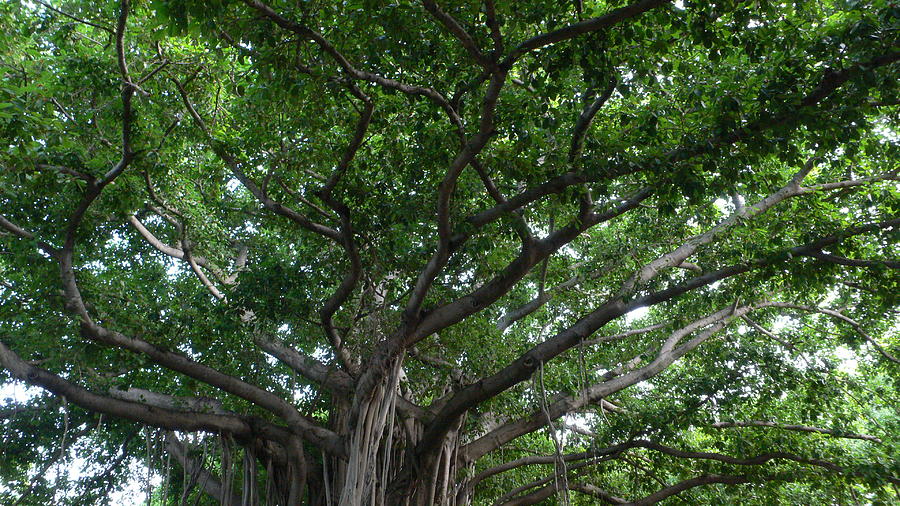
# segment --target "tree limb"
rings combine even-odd
[[[898,359],[888,352],[872,338],[869,334],[864,331],[862,327],[858,322],[838,311],[831,310],[824,308],[813,307],[790,303],[780,302],[772,305],[776,307],[795,309],[811,312],[824,314],[845,322],[847,323],[879,352],[883,356],[892,362],[900,364],[900,359]]]
[[[455,37],[456,37],[464,48],[475,61],[481,66],[489,69],[494,63],[480,51],[476,42],[454,18],[441,9],[434,0],[422,0],[422,3],[428,12],[436,19]]]
[[[712,424],[711,427],[720,429],[722,428],[745,427],[767,427],[785,430],[825,434],[840,438],[865,440],[877,443],[882,443],[881,439],[877,437],[869,435],[850,433],[816,427],[800,425],[784,424],[768,421],[752,420],[754,421],[724,422],[717,422]]]
[[[519,59],[530,52],[543,47],[570,39],[586,33],[594,32],[608,28],[620,22],[640,15],[648,11],[668,4],[671,0],[643,0],[611,11],[606,14],[577,23],[568,25],[562,28],[533,37],[521,43],[506,56],[501,65],[502,67],[509,68]]]
[[[0,363],[15,377],[29,384],[41,387],[74,403],[87,410],[108,415],[149,424],[158,427],[187,431],[223,431],[249,437],[255,430],[250,424],[238,417],[200,413],[188,413],[149,406],[139,403],[121,400],[92,393],[46,370],[27,364],[4,343],[0,341]]]

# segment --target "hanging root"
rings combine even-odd
[[[391,365],[391,372],[386,381],[373,389],[369,401],[361,406],[351,440],[350,457],[346,467],[343,487],[340,494],[339,504],[343,506],[376,505],[384,503],[384,484],[388,482],[384,473],[390,470],[390,466],[393,424],[393,418],[398,391],[401,363],[399,359]],[[387,431],[385,446],[387,451],[380,451],[382,440]],[[378,466],[379,455],[383,461]]]

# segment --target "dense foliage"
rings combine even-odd
[[[621,504],[888,504],[900,500],[900,334],[897,324],[900,126],[900,7],[893,0],[529,1],[496,0],[380,1],[25,0],[0,4],[0,380],[6,393],[0,401],[0,503],[105,504],[123,486],[139,487],[154,504]]]

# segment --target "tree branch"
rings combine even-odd
[[[568,158],[570,164],[575,163],[580,157],[583,147],[584,140],[588,130],[595,116],[612,95],[615,89],[618,80],[613,76],[604,91],[585,107],[576,122],[574,128]]]
[[[111,388],[108,393],[113,398],[174,411],[181,411],[193,413],[206,413],[218,415],[226,415],[237,416],[236,413],[226,411],[219,400],[207,397],[177,397],[138,388],[131,387],[126,390]]]
[[[712,423],[711,427],[719,429],[724,428],[747,427],[766,427],[784,430],[806,432],[824,434],[840,438],[865,440],[877,443],[882,443],[881,439],[874,436],[833,430],[816,427],[800,425],[782,424],[769,421],[755,421],[723,422]]]
[[[276,339],[270,339],[256,333],[253,341],[265,351],[287,365],[293,370],[312,381],[336,392],[345,394],[352,391],[353,383],[353,378],[345,372],[326,365],[313,358],[301,354],[291,347]]]
[[[46,370],[28,364],[23,360],[4,343],[0,341],[0,363],[15,377],[29,384],[41,387],[74,403],[87,410],[173,430],[194,431],[200,430],[213,432],[222,431],[248,437],[254,433],[254,428],[239,417],[200,413],[188,413],[149,406],[144,404],[126,401],[94,394]]]
[[[553,44],[574,38],[580,35],[605,29],[625,20],[638,16],[648,11],[668,4],[671,0],[642,0],[621,8],[615,9],[603,15],[563,27],[559,29],[533,37],[521,43],[508,54],[500,65],[505,68],[511,68],[514,63],[523,56],[534,50]]]
[[[115,35],[114,29],[89,21],[82,19],[58,9],[47,3],[41,0],[34,0],[34,2],[46,8],[63,16],[83,24],[105,31],[111,35]]]
[[[425,315],[414,333],[408,338],[408,344],[412,344],[432,334],[452,325],[492,304],[506,293],[539,262],[576,238],[585,230],[603,222],[608,221],[638,207],[640,203],[651,195],[652,189],[646,188],[635,193],[607,211],[589,216],[586,220],[572,224],[558,230],[544,239],[535,242],[533,247],[522,250],[517,258],[512,262],[497,276],[474,291],[456,300],[433,309]]]
[[[446,264],[453,250],[450,219],[450,201],[458,178],[462,171],[486,145],[493,131],[495,106],[506,77],[506,73],[495,73],[492,77],[482,103],[479,132],[469,140],[454,160],[448,170],[438,189],[437,204],[437,227],[439,239],[436,250],[418,277],[405,309],[404,318],[408,321],[417,321],[422,304],[434,280]],[[526,250],[529,249],[530,243],[526,243]]]
[[[457,125],[461,123],[458,114],[446,99],[438,92],[432,88],[410,85],[372,73],[359,70],[354,67],[344,55],[319,33],[304,25],[281,16],[265,3],[254,0],[243,0],[246,4],[280,27],[297,34],[306,39],[311,39],[327,54],[332,57],[347,75],[353,79],[365,81],[412,96],[425,96],[441,107],[451,119],[451,123]]]
[[[847,323],[879,352],[883,356],[892,362],[900,364],[900,359],[898,359],[888,352],[872,338],[869,334],[864,331],[862,327],[858,322],[838,311],[831,310],[824,308],[813,307],[790,303],[779,302],[772,305],[777,307],[794,309],[811,312],[824,314],[845,322]]]
[[[422,0],[423,5],[429,13],[443,25],[453,36],[457,38],[463,47],[476,62],[483,67],[489,70],[494,63],[480,51],[476,42],[454,18],[442,10],[436,2],[432,0]]]
[[[754,477],[742,475],[704,475],[686,480],[658,491],[644,498],[631,502],[622,503],[628,505],[639,506],[652,505],[681,492],[699,486],[714,484],[741,484],[757,482],[776,481],[794,481],[791,477],[779,474],[759,477]]]
[[[325,303],[319,313],[323,328],[341,365],[352,374],[358,374],[358,369],[333,324],[333,316],[344,302],[351,296],[362,274],[362,263],[355,240],[349,208],[333,196],[333,190],[349,167],[362,143],[373,114],[374,106],[370,98],[351,83],[350,88],[352,93],[364,103],[364,109],[360,116],[353,138],[346,149],[336,169],[319,193],[320,199],[339,215],[341,226],[341,243],[350,261],[350,268],[337,289]]]
[[[852,259],[837,255],[819,251],[817,252],[812,252],[808,255],[822,261],[853,267],[863,267],[867,268],[884,266],[893,269],[900,269],[900,261],[894,260],[870,260]]]
[[[228,153],[223,144],[214,138],[205,123],[191,103],[186,91],[181,83],[173,79],[178,89],[184,103],[194,121],[207,137],[213,150],[225,163],[236,177],[262,204],[268,210],[287,218],[305,229],[340,243],[342,239],[340,232],[324,225],[313,222],[303,215],[273,200],[251,179],[244,173],[236,159]]]
[[[459,455],[462,462],[471,462],[511,440],[544,427],[550,421],[621,390],[657,375],[685,354],[698,346],[723,328],[734,319],[764,305],[746,306],[734,309],[728,307],[699,319],[669,335],[660,348],[655,359],[645,366],[586,388],[576,394],[564,397],[547,406],[546,412],[539,410],[524,418],[508,422],[460,448]],[[436,423],[427,431],[440,431],[439,421],[455,415],[456,410],[480,401],[492,379],[500,380],[500,372],[491,377],[460,390],[435,417]],[[678,345],[682,339],[705,327],[709,327],[682,345]],[[539,354],[535,351],[554,341],[551,339],[532,349],[532,357]],[[521,373],[507,368],[507,374]],[[525,361],[518,367],[526,367]],[[546,361],[550,358],[542,357]]]

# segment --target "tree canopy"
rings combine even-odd
[[[898,325],[900,182],[900,7],[892,0],[547,1],[211,0],[25,0],[0,5],[0,385],[38,387],[0,400],[0,502],[7,504],[106,504],[115,490],[135,481],[152,504],[464,505],[469,504],[886,504],[900,500],[900,329]]]

